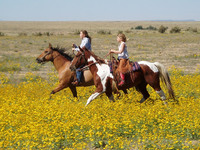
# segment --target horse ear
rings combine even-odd
[[[51,49],[52,48],[52,44],[50,42],[49,44],[49,48]]]

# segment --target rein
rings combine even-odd
[[[47,53],[41,58],[45,60],[45,57],[50,54],[52,53],[52,51]]]
[[[83,71],[87,69],[91,66],[98,63],[99,62],[94,62],[94,63],[87,65],[77,70],[79,71]]]
[[[85,54],[81,52],[81,53],[82,54],[78,55],[79,56],[82,55],[81,56],[75,64],[74,66],[76,66],[76,64],[80,62],[83,57],[85,62],[84,61],[85,65],[87,62],[86,58],[84,56]],[[76,56],[76,57],[77,57],[77,56]]]
[[[76,70],[80,71],[88,70],[89,67],[98,63],[100,62],[98,61],[96,62],[94,62],[88,65],[85,65],[85,66],[79,69]],[[85,57],[84,58],[85,54],[85,53],[82,52],[80,55],[81,55],[80,59],[77,61],[75,65],[79,62],[80,62],[83,56],[85,63],[86,64],[88,63]]]

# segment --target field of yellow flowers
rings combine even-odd
[[[35,78],[35,74],[27,73],[25,81],[18,84],[9,83],[9,78],[4,73],[0,73],[0,79],[1,83],[0,88],[0,148],[11,149],[97,149],[143,149],[147,148],[152,149],[198,149],[200,146],[200,73],[195,73],[187,75],[182,75],[181,71],[172,68],[170,75],[175,93],[179,104],[176,104],[172,99],[168,99],[168,106],[163,105],[156,93],[152,88],[148,87],[151,97],[142,104],[137,103],[143,96],[134,89],[130,89],[128,96],[124,95],[111,104],[105,95],[100,96],[87,107],[84,106],[88,98],[94,90],[94,87],[84,88],[78,88],[79,101],[73,98],[69,89],[64,90],[54,95],[50,98],[50,92],[56,86],[50,82],[41,78]]]

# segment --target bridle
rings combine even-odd
[[[76,68],[79,72],[80,71],[88,70],[89,67],[98,63],[100,62],[96,61],[98,62],[94,62],[90,64],[88,64],[87,59],[85,57],[85,51],[82,52],[81,50],[79,55],[78,53],[77,55],[75,56],[80,58],[76,61],[75,66],[74,64],[72,68],[76,70]],[[84,62],[82,66],[80,67],[82,68],[77,69],[76,66],[79,62],[80,64],[81,59],[84,59]]]
[[[44,62],[46,59],[44,58],[48,55],[49,55],[53,53],[53,50],[52,50],[48,52],[41,58]],[[56,57],[60,56],[60,54],[58,54],[58,55],[51,59],[52,60],[49,60],[53,62],[54,61]]]
[[[76,66],[79,62],[80,64],[81,59],[84,59],[84,65],[87,65],[88,63],[85,57],[85,53],[80,51],[80,54],[78,54],[75,56],[80,58],[76,61],[76,62],[74,66],[76,70]]]

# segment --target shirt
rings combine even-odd
[[[91,51],[92,50],[91,47],[90,39],[86,37],[85,36],[82,40],[80,47],[81,48],[85,47],[86,49]],[[80,50],[78,46],[75,46],[75,50],[77,51],[81,51]]]
[[[128,59],[129,57],[127,50],[127,47],[125,42],[121,42],[121,43],[118,48],[119,50],[120,51],[123,44],[124,43],[125,44],[123,52],[120,54],[118,54],[118,59],[124,58],[122,59]]]

